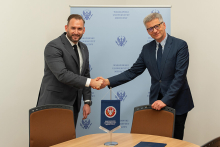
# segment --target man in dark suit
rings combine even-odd
[[[149,96],[150,103],[153,109],[157,110],[161,110],[163,107],[168,106],[174,108],[176,111],[176,118],[175,123],[174,138],[183,139],[184,130],[187,114],[194,106],[189,86],[187,80],[186,76],[189,63],[189,56],[188,47],[186,42],[180,39],[173,37],[165,32],[166,26],[161,15],[157,13],[152,13],[144,18],[144,24],[146,27],[148,33],[154,40],[144,45],[142,51],[139,56],[137,60],[130,69],[118,75],[105,79],[101,77],[97,79],[104,79],[103,85],[100,87],[103,88],[108,85],[111,87],[115,87],[119,85],[123,84],[132,80],[144,72],[147,67],[151,77],[150,98]]]
[[[91,86],[100,87],[103,81],[101,80],[90,79],[89,58],[89,54],[87,46],[83,43],[79,41],[83,35],[85,31],[85,27],[84,26],[85,22],[81,16],[76,14],[73,14],[68,17],[68,22],[64,30],[67,31],[57,38],[48,43],[45,49],[44,54],[45,64],[44,75],[41,86],[38,98],[37,106],[49,104],[61,104],[70,105],[74,107],[74,115],[75,127],[77,121],[79,110],[80,112],[81,100],[82,95],[84,102],[83,111],[83,117],[86,118],[90,113],[90,107],[92,103],[91,98]]]

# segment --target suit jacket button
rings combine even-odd
[[[163,81],[160,80],[159,82],[161,83]]]

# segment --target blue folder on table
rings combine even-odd
[[[167,145],[163,143],[146,142],[139,142],[138,144],[133,147],[164,147]]]

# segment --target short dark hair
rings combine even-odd
[[[83,20],[84,25],[85,23],[85,22],[82,16],[77,14],[72,14],[68,17],[67,22],[68,20],[67,24],[69,24],[70,20],[74,18],[74,19]]]

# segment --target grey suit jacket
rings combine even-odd
[[[49,104],[62,104],[74,106],[73,105],[77,98],[78,105],[77,103],[78,109],[80,111],[81,101],[82,94],[84,100],[91,100],[91,87],[85,87],[86,82],[88,77],[90,79],[89,60],[89,54],[87,46],[83,43],[79,41],[79,44],[83,59],[83,64],[81,74],[80,73],[79,66],[80,66],[78,62],[77,57],[70,43],[65,36],[66,32],[62,34],[62,35],[48,43],[45,49],[44,56],[45,60],[45,64],[44,75],[39,93],[37,106]]]

